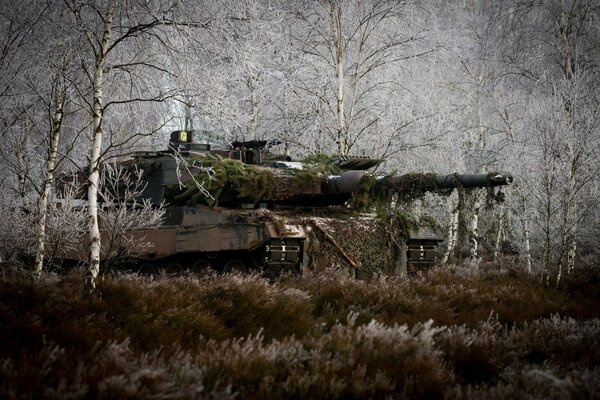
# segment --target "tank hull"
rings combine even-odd
[[[197,272],[201,269],[213,269],[217,271],[242,270],[280,271],[285,270],[299,271],[303,261],[303,243],[306,238],[306,233],[302,225],[287,223],[275,214],[266,210],[234,210],[197,206],[167,208],[164,224],[154,229],[132,229],[118,235],[118,244],[106,231],[101,230],[104,259],[104,264],[111,264],[112,268],[123,268],[131,270],[182,272],[186,270]],[[79,248],[71,250],[66,259],[77,262],[86,262],[89,243],[88,237],[83,237]]]

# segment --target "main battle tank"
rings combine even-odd
[[[135,237],[153,244],[136,259],[133,268],[143,273],[154,274],[163,269],[170,274],[188,270],[199,273],[209,268],[221,271],[245,270],[259,270],[268,275],[277,275],[284,271],[298,271],[303,268],[314,268],[325,245],[337,253],[339,259],[354,271],[361,268],[360,255],[348,251],[324,226],[333,221],[355,232],[373,224],[373,218],[357,216],[356,210],[365,194],[388,195],[388,201],[410,201],[427,192],[449,192],[456,188],[492,187],[510,184],[511,175],[497,173],[470,175],[411,174],[398,176],[375,176],[366,171],[384,161],[362,157],[341,157],[332,159],[327,167],[291,161],[288,156],[272,156],[267,149],[275,142],[259,141],[235,142],[227,149],[212,149],[210,145],[198,143],[195,131],[176,131],[171,134],[169,149],[165,151],[137,153],[132,160],[122,163],[127,168],[142,168],[147,183],[141,197],[157,205],[167,202],[164,224],[159,228],[131,232]],[[433,229],[413,227],[397,231],[394,270],[417,269],[433,265],[441,238]]]

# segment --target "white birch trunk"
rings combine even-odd
[[[479,260],[478,254],[479,234],[478,220],[479,218],[479,211],[481,207],[481,195],[479,189],[473,189],[475,190],[474,194],[475,198],[472,215],[471,221],[469,254],[470,260],[477,265]]]
[[[524,237],[524,241],[526,262],[527,271],[531,273],[532,271],[531,249],[530,244],[530,239],[529,222],[525,217],[523,220]]]
[[[185,102],[184,107],[185,118],[184,123],[184,130],[189,131],[193,131],[194,129],[193,123],[192,108],[192,102],[193,100],[191,96],[185,95],[184,98]]]
[[[575,177],[573,173],[571,173],[568,192],[566,195],[562,234],[561,243],[561,257],[559,265],[559,270],[556,284],[558,285],[563,273],[569,274],[574,267],[577,244],[576,234],[577,226],[576,218],[577,210],[577,206],[574,192],[575,190]]]
[[[332,19],[332,30],[334,39],[336,59],[336,68],[337,90],[336,96],[337,102],[337,122],[336,120],[338,152],[341,155],[347,155],[348,151],[348,140],[346,136],[344,108],[344,51],[341,15],[341,5],[332,5],[332,11],[331,15]]]
[[[543,260],[543,268],[542,275],[546,273],[546,283],[549,284],[550,278],[550,274],[551,262],[550,257],[551,243],[552,203],[552,192],[551,194],[552,187],[546,182],[545,189],[545,194],[546,198],[544,206],[544,218],[543,229],[544,233]]]
[[[562,277],[563,273],[568,270],[567,261],[567,254],[569,250],[570,244],[570,232],[569,222],[570,206],[566,204],[564,212],[563,224],[561,238],[560,257],[557,276],[556,281],[556,285],[558,286]]]
[[[108,6],[105,21],[105,29],[103,35],[100,49],[97,53],[93,86],[94,86],[93,97],[93,132],[92,145],[90,153],[90,159],[88,185],[88,217],[90,248],[88,269],[86,279],[86,292],[93,292],[96,287],[96,280],[99,273],[100,265],[100,258],[101,240],[98,222],[98,208],[97,204],[99,176],[100,158],[103,136],[103,129],[102,125],[103,115],[103,94],[102,90],[103,82],[103,69],[108,49],[112,28],[112,21],[116,0],[110,0]]]
[[[574,266],[575,257],[577,245],[576,241],[577,219],[576,178],[576,160],[570,159],[569,182],[567,190],[565,194],[564,203],[564,209],[560,259],[558,276],[556,284],[559,284],[562,274],[571,272]]]
[[[454,203],[454,202],[450,200],[451,206],[451,211],[449,224],[448,235],[448,243],[446,251],[442,259],[442,264],[446,264],[450,258],[450,256],[456,245],[458,232],[459,215],[459,211],[458,202]]]
[[[543,258],[544,262],[543,268],[541,274],[542,280],[544,280],[546,284],[546,285],[550,285],[550,254],[549,239],[547,234],[544,240],[544,241],[544,243]]]
[[[54,174],[63,115],[63,95],[62,91],[63,81],[63,77],[60,72],[57,77],[56,87],[55,85],[54,114],[47,163],[44,175],[44,185],[38,201],[38,217],[36,229],[37,234],[36,245],[34,271],[34,279],[39,279],[41,275],[43,266],[45,247],[47,208],[47,202],[54,180]],[[62,63],[62,70],[64,70],[64,57]]]
[[[257,86],[256,78],[253,76],[248,77],[248,86],[251,92],[251,118],[249,126],[249,136],[252,141],[257,139],[256,133],[257,134],[258,119],[259,107],[258,108]]]
[[[504,231],[504,227],[505,213],[501,213],[498,223],[498,229],[495,240],[494,250],[493,255],[493,259],[496,260],[500,252],[501,242],[503,235]]]
[[[577,246],[577,241],[576,237],[577,229],[577,224],[575,221],[572,228],[571,237],[571,241],[567,255],[567,273],[572,273],[575,266],[575,261]]]
[[[558,287],[560,283],[562,277],[563,269],[563,265],[562,260],[559,264],[558,271],[556,279],[556,286]]]
[[[289,106],[289,85],[287,81],[291,78],[290,77],[291,73],[289,69],[289,59],[286,58],[284,71],[286,80],[283,93],[284,99],[283,109],[284,131],[283,138],[284,136],[284,154],[287,158],[290,154],[290,140],[291,134],[290,129]],[[288,41],[288,51],[291,51],[292,44]]]

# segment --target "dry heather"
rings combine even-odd
[[[331,273],[307,277],[286,277],[272,284],[257,276],[216,276],[149,279],[136,276],[104,277],[95,296],[81,297],[83,278],[79,270],[59,277],[49,275],[36,285],[15,271],[4,269],[0,282],[0,398],[438,398],[467,399],[490,398],[595,398],[600,391],[600,278],[594,270],[567,279],[561,288],[547,288],[536,278],[519,271],[490,267],[477,273],[463,269],[438,269],[413,278],[382,277],[368,281],[353,280]]]

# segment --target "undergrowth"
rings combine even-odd
[[[0,398],[377,398],[390,397],[417,398],[594,398],[600,391],[600,299],[598,295],[598,273],[590,271],[569,277],[560,288],[547,287],[537,278],[519,271],[490,267],[477,273],[464,268],[437,269],[412,278],[380,277],[365,281],[350,279],[331,272],[312,276],[286,277],[272,284],[257,276],[162,277],[154,280],[133,275],[101,278],[96,295],[82,296],[83,273],[79,270],[63,276],[46,275],[36,284],[26,276],[5,268],[0,278]]]

